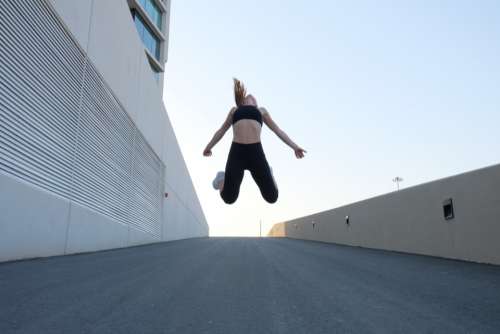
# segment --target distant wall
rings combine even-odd
[[[356,203],[274,225],[268,236],[294,238],[397,251],[493,264],[500,264],[500,165],[482,169],[420,185]],[[455,219],[444,220],[443,201],[450,198],[453,202]],[[346,223],[346,216],[349,216],[349,224]]]

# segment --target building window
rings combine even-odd
[[[157,37],[155,37],[153,33],[138,13],[134,11],[133,14],[135,24],[140,37],[144,44],[147,50],[160,62],[160,42]]]
[[[159,8],[156,4],[154,0],[139,0],[139,1],[143,8],[161,32],[162,14],[162,13]]]

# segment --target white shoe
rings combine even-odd
[[[219,185],[222,179],[223,181],[225,174],[225,172],[221,171],[219,171],[214,179],[212,183],[214,189],[217,190],[219,189]]]

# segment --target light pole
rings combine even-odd
[[[259,237],[262,237],[262,220],[260,220],[259,223]]]
[[[403,178],[402,178],[398,176],[396,177],[392,180],[392,181],[396,183],[397,185],[397,189],[399,192],[400,186],[399,188],[399,183],[403,181]]]

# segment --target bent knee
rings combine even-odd
[[[227,204],[232,204],[236,202],[236,198],[233,198],[229,199],[223,198],[223,201]]]
[[[221,194],[221,197],[226,204],[232,204],[236,202],[237,198],[237,196],[225,196]]]
[[[278,198],[278,193],[277,192],[270,195],[264,197],[264,198],[268,203],[272,204],[277,202]]]

